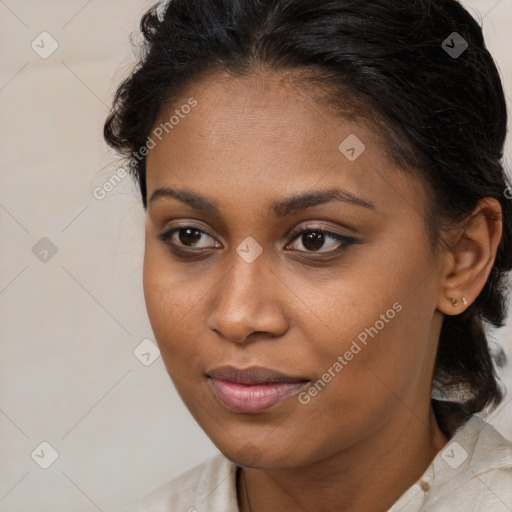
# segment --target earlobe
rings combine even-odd
[[[455,298],[448,297],[453,307],[458,307],[459,305],[459,301]],[[462,303],[464,306],[468,304],[467,299],[464,297],[462,297]]]
[[[466,224],[458,232],[458,241],[447,256],[443,275],[441,277],[440,295],[437,307],[441,312],[447,315],[457,315],[463,312],[474,301],[485,285],[494,263],[502,232],[501,215],[501,204],[494,198],[484,198],[478,203]]]
[[[441,299],[442,303],[438,304],[438,309],[443,313],[450,316],[457,315],[463,312],[467,307],[469,303],[465,296],[461,297],[460,299],[452,297],[446,295]]]

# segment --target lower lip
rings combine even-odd
[[[275,383],[252,385],[247,385],[208,378],[209,382],[214,394],[223,405],[232,412],[241,413],[258,413],[269,409],[277,404],[298,393],[309,381],[293,383]]]

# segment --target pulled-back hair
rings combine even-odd
[[[481,27],[456,0],[171,0],[165,4],[156,4],[140,20],[144,40],[139,61],[129,77],[119,86],[103,132],[108,144],[129,160],[127,164],[139,184],[144,208],[147,208],[146,157],[132,158],[146,143],[160,112],[177,102],[194,83],[220,72],[246,77],[259,69],[296,73],[300,83],[311,84],[323,92],[327,107],[349,117],[372,121],[387,142],[385,149],[397,167],[422,179],[430,199],[425,217],[433,249],[451,246],[455,242],[444,237],[450,227],[462,225],[482,197],[496,198],[502,206],[503,232],[492,270],[482,291],[462,314],[444,316],[433,377],[433,388],[450,398],[450,391],[465,389],[463,400],[432,400],[441,429],[449,435],[473,414],[497,406],[503,398],[494,365],[498,357],[491,352],[486,326],[504,326],[508,294],[505,275],[512,267],[512,188],[501,163],[507,128],[506,104],[498,70],[484,43]],[[457,48],[455,31],[469,46],[459,55],[448,50]]]

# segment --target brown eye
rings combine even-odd
[[[316,251],[322,248],[325,242],[325,237],[324,233],[318,232],[309,232],[303,234],[301,240],[303,245],[307,250]]]
[[[158,238],[167,245],[179,249],[189,248],[194,249],[202,249],[214,247],[218,247],[220,244],[204,231],[192,226],[183,226],[179,227],[176,227],[158,235]],[[214,245],[206,243],[208,238],[214,241]]]
[[[309,228],[298,233],[293,240],[296,240],[300,242],[298,249],[300,252],[327,253],[343,249],[356,242],[355,239],[341,235],[341,234],[329,232],[322,229]],[[320,250],[325,248],[327,250]]]
[[[190,228],[183,228],[178,231],[178,238],[183,244],[188,246],[192,246],[198,242],[201,238],[202,234],[199,230]]]

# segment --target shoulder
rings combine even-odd
[[[151,492],[134,504],[118,512],[171,512],[175,511],[186,512],[238,512],[236,497],[236,472],[237,466],[225,458],[223,454],[219,453],[215,456],[191,469]]]
[[[512,508],[512,442],[501,435],[493,426],[477,416],[473,416],[468,422],[461,427],[434,460],[434,485],[425,510],[446,510],[461,507],[468,512],[472,511],[491,510],[495,512],[510,512]]]

